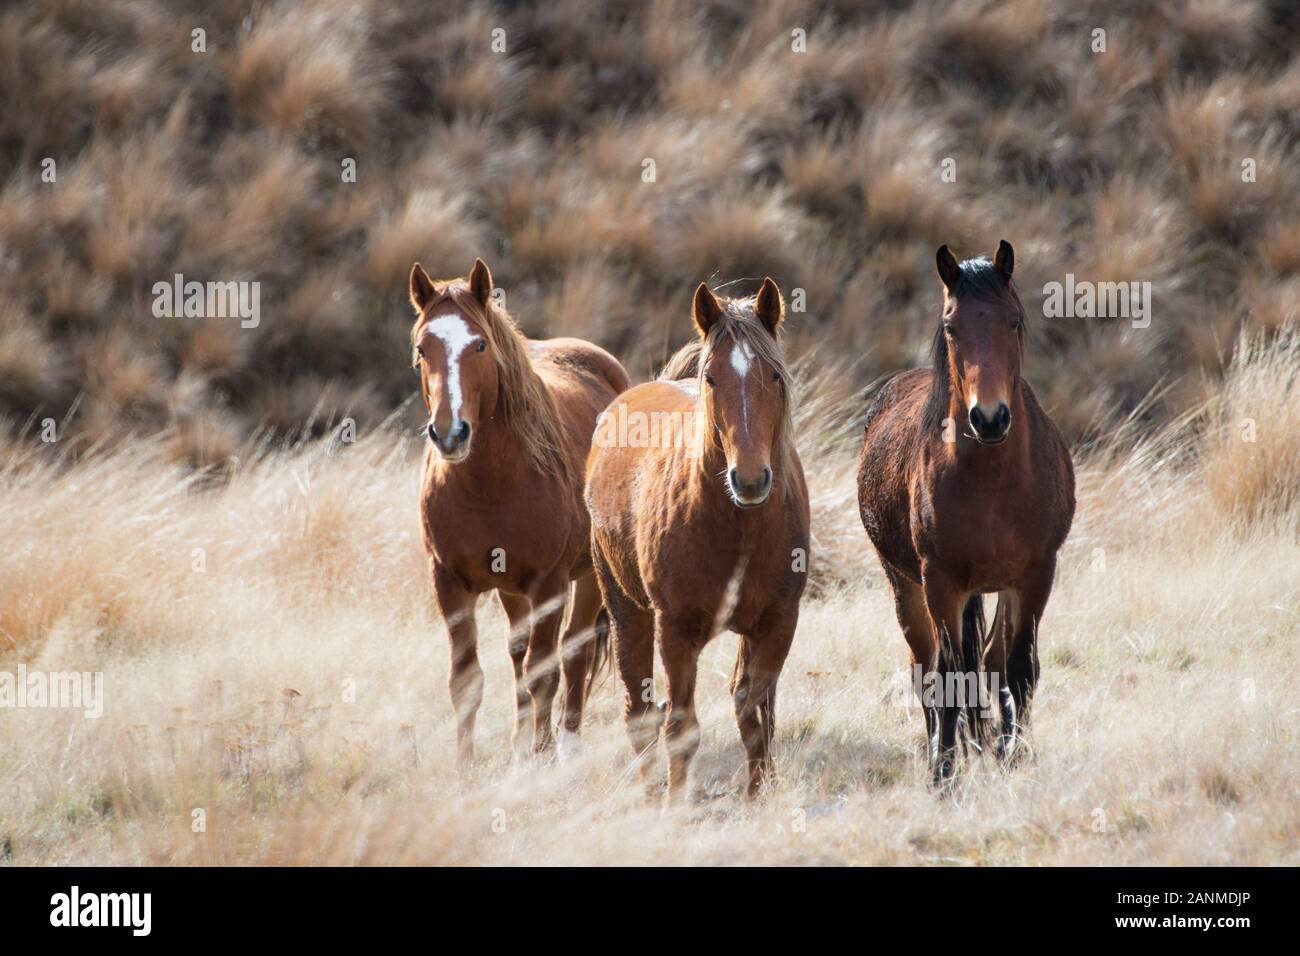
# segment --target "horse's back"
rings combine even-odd
[[[562,337],[552,339],[532,340],[528,342],[535,368],[550,386],[565,389],[577,388],[589,391],[601,400],[601,409],[615,396],[630,386],[628,374],[619,361],[606,351],[593,343],[578,338]]]
[[[556,338],[528,341],[533,367],[552,393],[574,441],[577,472],[581,475],[598,416],[605,407],[630,384],[627,373],[617,359],[595,344],[577,338]]]

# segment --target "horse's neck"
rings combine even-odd
[[[498,412],[475,428],[471,453],[465,462],[453,465],[438,460],[438,480],[444,487],[478,498],[496,498],[512,492],[524,477],[529,466],[523,442],[513,427],[506,421],[502,412]]]
[[[1029,459],[1029,423],[1021,384],[1017,383],[1011,405],[1012,427],[1005,441],[998,445],[983,445],[969,433],[969,427],[955,427],[956,441],[948,442],[941,438],[940,442],[948,459],[975,479],[982,475],[987,475],[1001,484],[1007,472],[1018,466],[1027,466]],[[957,396],[959,391],[953,390],[949,413],[953,422],[963,421],[968,412],[960,406]]]
[[[692,496],[698,507],[706,514],[719,516],[724,527],[739,515],[744,515],[748,520],[747,526],[756,524],[759,518],[768,514],[764,509],[743,512],[736,507],[725,486],[726,458],[719,444],[706,439],[706,445],[699,454],[693,456],[691,472]],[[784,477],[779,472],[777,463],[773,461],[774,473],[774,486],[771,493],[771,500],[776,500],[781,494],[780,480]],[[705,415],[701,405],[698,414]]]

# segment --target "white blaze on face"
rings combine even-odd
[[[968,412],[972,412],[977,406],[987,420],[992,421],[1002,403],[998,401],[986,402],[981,401],[979,396],[976,392],[972,391],[969,401]]]
[[[742,413],[745,432],[748,433],[748,395],[746,385],[746,381],[751,364],[754,358],[754,352],[749,342],[745,340],[739,340],[734,343],[730,356],[730,364],[737,374],[741,385]]]
[[[465,349],[481,337],[471,333],[469,326],[461,316],[454,314],[444,314],[431,319],[425,327],[425,332],[436,337],[443,343],[446,356],[447,367],[446,371],[448,391],[453,419],[452,427],[454,431],[459,425],[463,402],[460,377],[460,368],[461,356]]]

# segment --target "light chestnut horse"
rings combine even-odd
[[[784,307],[779,289],[769,277],[755,298],[718,300],[704,283],[696,290],[692,311],[700,339],[677,353],[658,381],[637,386],[619,397],[602,418],[587,466],[586,498],[592,517],[592,556],[611,627],[615,659],[625,693],[625,719],[644,785],[653,787],[651,757],[659,733],[653,692],[653,653],[656,639],[669,686],[664,734],[669,752],[669,801],[686,795],[688,767],[700,740],[694,702],[698,656],[707,642],[725,628],[742,636],[732,682],[736,716],[748,758],[748,792],[752,797],[773,774],[777,682],[795,632],[808,561],[809,503],[802,468],[790,435],[790,377],[777,340]]]
[[[943,787],[953,778],[960,722],[977,748],[991,733],[991,701],[971,699],[996,681],[1001,722],[995,750],[1008,764],[1016,758],[1039,674],[1038,627],[1051,592],[1057,553],[1069,531],[1075,506],[1073,469],[1067,445],[1020,372],[1026,317],[1013,283],[1014,250],[1004,239],[993,259],[977,258],[958,263],[946,245],[939,248],[936,261],[944,292],[942,315],[934,337],[932,367],[901,372],[883,387],[868,414],[858,480],[860,515],[893,590],[897,617],[914,661],[937,692],[923,697],[934,785]],[[998,594],[993,628],[986,634],[982,596]]]
[[[588,513],[582,499],[582,470],[599,412],[630,383],[621,363],[593,344],[570,338],[530,342],[494,300],[491,272],[480,258],[467,277],[435,282],[417,262],[409,275],[409,298],[418,316],[411,333],[412,355],[429,418],[420,502],[423,539],[430,560],[434,596],[449,633],[451,652],[449,683],[457,721],[458,755],[462,766],[473,757],[475,719],[482,699],[483,679],[478,659],[475,603],[480,594],[495,590],[509,621],[508,646],[515,677],[516,714],[514,744],[517,755],[529,749],[528,722],[532,722],[531,749],[541,753],[552,746],[551,714],[562,667],[565,683],[560,754],[577,742],[587,689],[604,650],[604,630],[595,626],[601,606],[599,590],[590,570]],[[566,603],[570,613],[560,636]]]

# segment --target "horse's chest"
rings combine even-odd
[[[425,542],[433,559],[479,591],[501,587],[518,592],[528,591],[539,579],[571,564],[577,556],[572,542],[583,539],[582,529],[576,529],[573,513],[555,496],[542,493],[517,496],[498,502],[470,502],[434,492],[425,497]]]
[[[797,599],[807,578],[807,539],[796,531],[777,521],[738,534],[732,528],[703,535],[696,527],[663,534],[642,549],[640,565],[653,606],[670,613],[693,609],[717,618],[720,626],[742,633],[751,632],[764,614],[774,606]]]
[[[918,551],[923,561],[940,562],[974,589],[1005,587],[1017,577],[1024,567],[1038,560],[1043,550],[1045,515],[1035,509],[1032,497],[1027,490],[1005,488],[995,495],[983,495],[968,487],[961,493],[947,495],[943,507],[936,507],[934,495],[919,512],[917,518]]]

